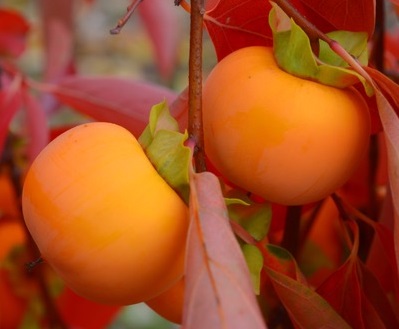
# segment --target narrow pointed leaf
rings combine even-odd
[[[241,329],[245,328],[258,329],[266,328],[255,297],[249,272],[244,258],[230,226],[226,208],[218,179],[212,173],[207,172],[199,174],[191,173],[190,212],[191,221],[188,238],[186,265],[186,282],[185,313],[183,319],[183,329]]]
[[[269,277],[272,281],[273,286],[280,299],[288,313],[296,328],[305,329],[318,329],[322,328],[335,329],[333,328],[347,329],[351,328],[333,308],[328,303],[325,299],[324,299],[311,288],[283,274],[276,271],[271,268],[267,267],[266,270]]]
[[[173,102],[176,96],[175,92],[166,88],[148,83],[121,78],[109,77],[96,77],[74,76],[72,77],[65,77],[55,84],[49,86],[46,90],[56,96],[61,102],[70,106],[76,110],[99,121],[106,121],[118,124],[123,126],[129,130],[137,137],[141,134],[148,123],[149,114],[153,105],[165,100],[169,103]],[[173,117],[178,117],[183,113],[176,113],[172,112]]]

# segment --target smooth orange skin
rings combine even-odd
[[[24,220],[43,257],[54,269],[70,288],[82,296],[97,302],[120,305],[137,303],[151,298],[168,289],[182,277],[183,271],[186,233],[188,225],[187,208],[182,200],[158,174],[148,159],[134,136],[124,128],[114,124],[97,122],[77,126],[60,135],[47,146],[34,161],[26,176],[22,199]]]
[[[182,323],[184,303],[185,285],[185,281],[183,277],[172,287],[165,292],[154,298],[145,302],[151,309],[164,318],[171,322],[178,324]]]
[[[322,199],[344,184],[356,169],[364,154],[368,144],[370,131],[370,118],[366,103],[354,89],[338,89],[296,77],[285,72],[277,66],[271,48],[261,47],[247,47],[234,52],[217,64],[208,77],[203,87],[203,116],[206,153],[215,167],[231,182],[272,202],[287,205],[297,205],[310,203]]]

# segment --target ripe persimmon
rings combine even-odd
[[[154,311],[161,316],[169,321],[174,323],[181,324],[182,322],[184,304],[185,284],[184,276],[181,280],[179,280],[176,284],[166,291],[152,299],[146,301],[146,304]]]
[[[258,195],[269,201],[286,205],[296,205],[309,203],[322,199],[344,184],[357,168],[367,149],[370,132],[370,115],[365,101],[354,88],[340,89],[296,77],[280,69],[276,63],[272,48],[264,47],[248,47],[233,52],[218,63],[208,76],[203,88],[203,115],[206,153],[210,160],[220,173],[228,180],[242,188]]]
[[[154,168],[136,139],[130,132],[118,125],[102,122],[95,122],[77,126],[65,132],[48,144],[31,165],[25,179],[22,199],[24,220],[43,257],[53,268],[70,288],[82,296],[97,302],[112,304],[131,304],[147,300],[158,295],[175,284],[183,276],[185,245],[188,222],[187,207],[178,195],[161,177]]]

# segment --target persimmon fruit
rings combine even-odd
[[[161,177],[154,168],[136,139],[129,131],[118,125],[102,122],[94,122],[77,126],[65,132],[48,144],[31,165],[25,179],[22,198],[23,213],[26,224],[42,255],[70,288],[83,297],[102,303],[121,305],[142,302],[158,295],[175,284],[183,276],[186,233],[188,226],[188,214],[187,207],[178,195]]]
[[[218,63],[206,79],[203,90],[203,114],[205,147],[207,155],[218,171],[228,180],[246,190],[258,195],[271,202],[286,205],[297,205],[310,203],[322,199],[344,184],[357,168],[366,151],[370,133],[370,116],[366,102],[354,88],[340,89],[297,77],[286,72],[279,68],[275,60],[272,48],[255,46],[240,49],[227,56]]]

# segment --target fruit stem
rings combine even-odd
[[[191,0],[190,27],[190,40],[189,63],[189,107],[188,130],[189,135],[195,142],[194,159],[196,172],[202,172],[206,170],[204,145],[204,141],[202,119],[202,49],[203,27],[203,17],[205,12],[204,5],[204,0]]]

